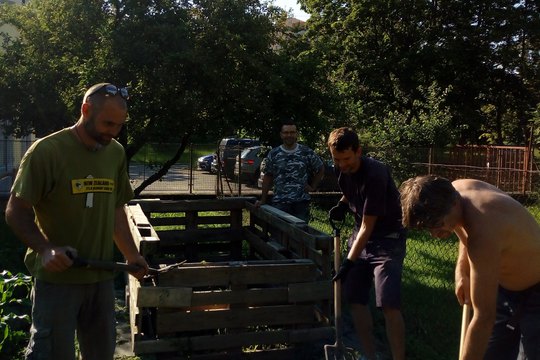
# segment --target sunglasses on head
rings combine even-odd
[[[104,93],[111,96],[114,96],[118,94],[124,99],[127,100],[129,99],[129,95],[128,90],[126,87],[117,87],[116,85],[110,84],[106,84],[102,86],[97,88],[85,97],[87,97],[87,98],[99,92]]]

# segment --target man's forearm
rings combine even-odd
[[[468,253],[466,248],[462,242],[459,242],[459,246],[458,257],[456,264],[456,273],[458,272],[463,275],[469,275],[470,269],[469,261],[468,257]]]
[[[347,258],[352,261],[356,260],[366,246],[367,243],[373,232],[374,227],[378,217],[374,216],[364,215],[362,221],[361,225],[356,238],[348,254]]]
[[[482,320],[473,315],[473,317],[467,331],[464,343],[464,348],[462,358],[461,360],[482,360],[484,357],[489,339],[491,335],[493,325],[493,321]]]
[[[5,220],[16,236],[27,246],[40,254],[46,250],[52,248],[53,246],[39,228],[35,222],[35,216],[31,207],[24,200],[19,199],[12,195],[9,200],[6,210]]]

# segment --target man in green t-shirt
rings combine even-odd
[[[130,233],[124,206],[133,196],[127,172],[127,164],[123,147],[115,140],[127,118],[127,90],[108,83],[101,83],[88,88],[83,99],[80,118],[74,126],[58,131],[35,142],[24,156],[12,188],[6,211],[6,222],[28,248],[24,262],[34,278],[31,337],[26,353],[26,359],[75,359],[74,340],[76,331],[82,357],[86,360],[113,360],[115,345],[114,288],[112,272],[90,270],[72,267],[74,257],[113,261],[114,243],[129,263],[139,265],[141,269],[131,275],[141,278],[148,272],[148,265],[139,252]]]

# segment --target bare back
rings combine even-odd
[[[523,290],[540,282],[540,226],[529,212],[520,203],[492,185],[476,180],[464,179],[454,181],[452,184],[462,197],[463,219],[463,227],[467,235],[467,246],[472,267],[493,267],[494,275],[498,275],[498,281],[501,286],[510,290]]]

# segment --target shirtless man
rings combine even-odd
[[[460,241],[455,276],[455,291],[460,304],[472,304],[474,313],[465,337],[462,359],[516,359],[519,351],[519,344],[521,339],[527,359],[540,359],[540,226],[527,210],[518,202],[494,186],[478,180],[462,179],[451,182],[438,176],[421,176],[405,181],[400,188],[404,227],[426,229],[435,237],[446,238],[455,233]]]

